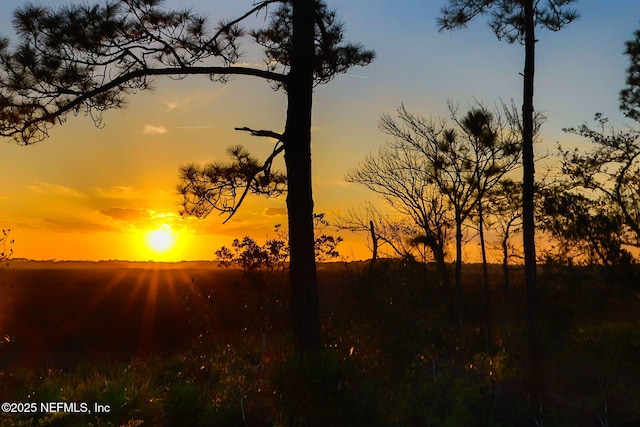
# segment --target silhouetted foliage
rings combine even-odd
[[[266,351],[267,332],[271,329],[271,314],[281,302],[282,298],[281,292],[290,252],[286,230],[282,229],[281,224],[274,226],[275,237],[268,238],[262,246],[253,237],[245,236],[241,239],[234,239],[230,247],[223,246],[215,252],[216,257],[224,267],[239,269],[242,273],[242,277],[250,286],[250,295],[244,298],[251,297],[251,301],[245,307],[255,318],[251,319],[250,325],[258,325],[262,339],[262,352]],[[314,214],[314,222],[316,234],[314,248],[317,261],[325,261],[340,257],[337,247],[342,241],[342,237],[324,233],[329,226],[324,213]]]
[[[509,43],[525,43],[525,2],[521,0],[448,0],[448,5],[441,9],[441,17],[436,20],[441,30],[452,30],[466,27],[467,23],[479,15],[488,16],[488,24],[499,40],[505,40]],[[534,26],[554,31],[558,31],[579,17],[577,11],[573,9],[566,9],[566,7],[577,0],[548,0],[544,1],[536,1],[533,11]]]
[[[365,202],[360,208],[350,208],[343,214],[336,215],[336,224],[338,228],[344,229],[356,232],[367,233],[370,248],[373,252],[376,246],[372,240],[377,241],[378,254],[380,257],[405,258],[409,256],[415,256],[421,258],[424,262],[434,258],[413,253],[417,246],[410,244],[411,240],[421,232],[415,223],[405,218],[406,214],[400,210],[397,212],[402,213],[402,217],[398,218],[388,214],[384,214],[370,202]],[[373,239],[372,238],[372,224],[373,222]]]
[[[640,134],[635,130],[619,131],[613,128],[607,128],[608,120],[600,114],[596,114],[597,130],[592,129],[585,124],[577,128],[570,128],[564,130],[587,138],[593,145],[593,149],[587,151],[576,149],[572,151],[559,149],[562,156],[562,171],[566,180],[565,191],[549,195],[545,200],[545,208],[549,215],[555,213],[558,217],[549,217],[547,224],[553,231],[584,250],[589,261],[611,265],[630,262],[631,256],[624,246],[640,247]]]
[[[282,229],[281,224],[274,226],[275,238],[268,238],[263,245],[259,245],[254,239],[248,236],[233,241],[231,249],[224,246],[215,252],[216,257],[227,267],[238,266],[244,272],[250,274],[254,272],[267,271],[283,267],[289,256],[289,247],[286,235],[286,230]],[[314,226],[317,236],[314,244],[316,260],[324,261],[341,257],[336,247],[343,241],[342,237],[324,233],[330,225],[324,213],[316,213],[314,217]]]
[[[544,205],[545,220],[542,224],[543,229],[550,231],[555,239],[559,240],[562,247],[559,251],[567,256],[567,262],[571,264],[580,262],[582,258],[585,263],[612,266],[629,263],[632,258],[630,253],[623,248],[623,224],[622,217],[613,210],[606,202],[593,200],[579,194],[568,192],[553,195],[545,194]]]
[[[205,74],[217,81],[227,74],[252,74],[275,80],[284,80],[282,75],[256,69],[230,67],[239,57],[238,39],[246,34],[239,24],[247,16],[260,11],[274,1],[263,1],[254,6],[248,14],[236,20],[221,23],[211,30],[206,18],[188,11],[166,11],[158,0],[122,0],[108,2],[103,5],[73,4],[57,9],[28,5],[15,10],[13,23],[20,41],[12,50],[9,41],[4,39],[0,56],[2,63],[0,85],[1,133],[25,144],[40,140],[48,135],[48,129],[57,122],[62,123],[69,114],[88,113],[97,125],[102,125],[102,111],[113,108],[122,108],[125,104],[125,96],[151,86],[150,77],[156,75],[170,75],[180,79],[189,74]],[[199,67],[198,63],[215,58],[220,65]]]
[[[0,269],[7,266],[10,259],[13,253],[13,248],[14,240],[9,238],[9,235],[11,231],[10,229],[2,229],[0,236]]]
[[[486,207],[487,213],[490,217],[491,224],[491,228],[497,231],[499,236],[499,244],[503,257],[503,264],[508,264],[509,259],[514,256],[515,246],[509,241],[513,233],[517,233],[522,225],[522,193],[521,188],[522,184],[507,177],[499,181],[492,190]]]
[[[273,150],[261,166],[252,158],[248,171],[243,165],[247,152],[241,147],[232,147],[231,155],[236,158],[229,166],[215,163],[201,167],[194,165],[188,165],[181,168],[181,183],[178,188],[184,199],[183,207],[184,213],[200,217],[206,216],[213,210],[229,214],[227,221],[235,213],[248,193],[272,196],[280,195],[286,182],[286,175],[271,172],[272,163],[277,156],[285,152],[284,135],[268,130],[256,130],[245,127],[235,130],[248,131],[253,136],[268,137],[276,140]],[[313,66],[313,85],[328,83],[338,74],[345,72],[354,65],[366,65],[373,60],[375,54],[361,46],[344,41],[344,25],[337,20],[335,10],[330,10],[323,2],[315,0],[315,24]],[[284,1],[271,13],[268,27],[250,32],[255,42],[264,48],[266,69],[287,76],[291,69],[292,42],[292,17],[293,7],[291,2]],[[276,80],[275,89],[288,88],[285,81]],[[235,172],[239,169],[245,170],[240,175]],[[238,179],[226,179],[228,174]]]
[[[589,262],[599,263],[609,266],[628,265],[635,261],[632,255],[625,247],[640,247],[640,132],[632,128],[621,131],[608,124],[608,119],[598,112],[594,117],[595,127],[584,124],[576,128],[569,128],[564,131],[586,138],[593,144],[592,149],[587,151],[575,149],[571,151],[559,148],[562,159],[562,171],[566,180],[564,193],[553,195],[552,208],[559,211],[559,217],[550,223],[564,239],[580,248]],[[635,39],[627,42],[625,53],[629,56],[630,65],[627,71],[626,87],[620,93],[620,108],[626,116],[639,121],[638,107],[639,103],[638,74],[640,70],[638,63],[640,51],[640,32],[635,32]]]
[[[589,139],[595,145],[594,149],[584,154],[576,150],[571,152],[563,150],[563,172],[568,175],[574,185],[596,193],[618,211],[626,229],[624,241],[627,245],[640,246],[640,133],[636,130],[618,131],[612,128],[608,131],[604,128],[608,120],[597,113],[595,119],[599,126],[599,130],[592,130],[586,125],[577,128],[570,128],[565,131],[577,134]]]
[[[4,269],[9,266],[9,262],[13,252],[13,248],[14,240],[9,237],[11,230],[9,229],[2,229],[0,233],[0,273]],[[3,315],[5,319],[11,316],[13,309],[11,306],[12,296],[6,286],[6,284],[2,278],[0,278],[0,303],[2,306]],[[6,343],[11,342],[11,336],[6,333],[6,325],[2,324],[0,326],[0,347]]]
[[[521,183],[514,181],[508,177],[503,177],[491,190],[486,205],[486,213],[490,220],[489,224],[491,229],[498,233],[497,245],[502,255],[502,277],[500,318],[503,340],[505,339],[507,327],[507,313],[511,280],[510,261],[513,257],[518,257],[516,246],[511,243],[512,234],[519,232],[522,224],[522,196]]]
[[[208,216],[213,211],[229,214],[226,221],[235,213],[248,193],[270,197],[276,197],[286,192],[286,175],[278,172],[271,172],[272,159],[284,149],[280,143],[275,148],[273,153],[267,161],[261,164],[257,159],[251,156],[247,150],[240,146],[231,147],[227,150],[233,161],[227,164],[214,163],[201,167],[194,164],[183,166],[180,171],[181,182],[178,186],[178,191],[183,197],[181,215],[191,215],[201,218]]]
[[[345,177],[348,181],[360,183],[382,196],[396,210],[411,217],[419,228],[423,236],[420,240],[429,246],[440,269],[445,268],[444,251],[448,232],[455,228],[456,250],[456,289],[460,292],[461,278],[463,225],[485,195],[502,177],[516,166],[520,157],[520,136],[518,114],[505,106],[493,113],[481,105],[474,107],[461,118],[454,106],[450,104],[450,121],[431,119],[410,113],[402,105],[398,110],[398,121],[387,114],[381,118],[379,126],[382,131],[392,137],[387,147],[382,149],[375,155],[369,156]]]
[[[424,160],[414,151],[390,144],[373,155],[369,155],[355,168],[346,175],[345,179],[350,182],[362,184],[379,195],[395,210],[401,214],[408,216],[417,227],[420,234],[424,236],[440,272],[442,285],[449,285],[449,277],[445,262],[445,248],[448,241],[451,219],[448,214],[445,196],[440,193],[428,174],[421,173],[420,169]],[[397,242],[397,238],[385,238],[397,254],[404,255],[410,252],[402,248],[404,238]],[[378,221],[379,225],[386,224],[387,234],[391,231],[397,232],[398,228],[387,222]],[[385,121],[384,115],[379,126],[384,131]],[[403,233],[405,238],[415,237],[414,233]]]
[[[252,237],[246,236],[241,239],[235,239],[231,245],[231,249],[224,246],[215,252],[216,257],[225,267],[229,267],[237,265],[244,273],[249,274],[257,273],[276,268],[284,263],[288,257],[288,248],[283,240],[275,239],[268,239],[263,246],[259,245]]]
[[[521,153],[521,144],[518,139],[512,140],[513,135],[507,137],[507,141],[498,142],[504,129],[494,129],[494,118],[487,110],[477,109],[469,112],[459,123],[470,139],[478,162],[484,157],[484,163],[476,166],[474,179],[477,187],[477,196],[475,208],[475,215],[477,219],[478,234],[480,242],[483,271],[484,299],[484,327],[487,339],[487,350],[490,356],[494,356],[493,345],[493,336],[490,312],[490,288],[485,236],[485,204],[491,203],[494,195],[492,192],[506,174],[512,171],[519,162]],[[519,118],[514,105],[511,111],[504,107],[505,113],[511,118],[507,121],[512,124],[511,132],[517,134]]]
[[[293,2],[284,0],[266,0],[257,2],[240,18],[220,22],[212,28],[207,17],[188,11],[167,11],[160,0],[117,0],[100,5],[72,4],[56,9],[26,4],[14,12],[13,24],[20,41],[14,48],[8,39],[2,39],[0,45],[1,72],[0,77],[0,135],[14,137],[17,141],[25,144],[38,141],[46,137],[51,126],[66,120],[68,114],[88,113],[97,125],[102,125],[102,111],[126,106],[125,96],[152,87],[150,76],[165,75],[180,79],[192,74],[205,74],[215,81],[226,81],[229,75],[242,74],[265,78],[284,86],[291,63]],[[316,12],[316,82],[323,83],[354,65],[363,65],[372,61],[374,55],[360,46],[344,42],[343,26],[336,18],[336,13],[317,0],[314,5]],[[240,57],[240,40],[249,37],[265,48],[269,66],[266,70],[234,65]],[[261,30],[248,31],[240,25],[248,17],[264,11],[272,17],[269,27]],[[198,65],[211,60],[217,61],[217,66]],[[277,9],[269,12],[270,5]]]
[[[626,42],[625,50],[625,54],[629,56],[630,65],[627,69],[626,86],[620,93],[620,108],[626,116],[640,122],[640,30],[634,33],[634,39]]]
[[[315,51],[313,65],[315,85],[328,83],[338,74],[344,73],[354,65],[366,65],[374,59],[373,51],[365,50],[362,45],[344,41],[344,24],[337,19],[336,10],[330,9],[322,1],[314,0],[315,6],[315,28],[314,41]],[[265,63],[269,70],[286,74],[291,66],[291,49],[292,3],[285,0],[271,16],[268,27],[251,32],[251,36],[255,39],[256,43],[263,47],[266,56]],[[276,87],[280,87],[281,83],[277,83]]]

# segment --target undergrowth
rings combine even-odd
[[[544,393],[532,395],[525,381],[527,371],[525,320],[521,310],[523,298],[517,279],[513,284],[507,321],[498,329],[499,315],[489,319],[501,333],[495,335],[490,354],[485,340],[479,284],[467,283],[463,317],[450,311],[451,291],[437,285],[431,272],[420,264],[382,263],[373,275],[368,269],[334,272],[342,282],[327,299],[332,307],[323,312],[324,349],[302,356],[294,353],[285,331],[278,331],[265,348],[257,331],[252,340],[244,336],[236,342],[220,342],[204,333],[188,351],[173,355],[120,362],[82,363],[71,369],[6,369],[0,372],[0,400],[12,402],[83,402],[110,406],[108,413],[0,413],[0,426],[413,426],[611,426],[640,417],[640,377],[637,356],[640,352],[639,322],[623,314],[637,308],[637,297],[627,289],[622,292],[602,286],[601,278],[586,274],[562,276],[562,280],[542,281],[541,319],[544,327]],[[495,286],[493,300],[499,300],[499,286]],[[618,312],[610,312],[607,307],[618,307]]]

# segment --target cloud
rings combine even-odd
[[[168,131],[166,127],[164,126],[155,126],[150,124],[146,124],[143,129],[142,133],[149,135],[159,135],[166,134]]]
[[[196,92],[189,95],[164,101],[165,111],[166,112],[184,111],[192,109],[201,109],[202,106],[210,104],[221,96],[227,90],[224,88],[220,88],[213,90]]]
[[[367,76],[353,74],[345,73],[344,74],[340,74],[340,76],[355,78],[362,79],[367,79],[371,78]]]
[[[233,218],[230,223],[222,224],[222,221],[228,217],[213,215],[206,219],[198,219],[191,217],[183,218],[173,223],[174,226],[179,225],[186,230],[190,230],[193,233],[200,236],[207,235],[215,236],[217,238],[241,238],[248,235],[257,238],[263,238],[273,233],[273,220],[269,221],[263,217],[263,220],[253,220],[249,221],[238,218]]]
[[[214,125],[194,125],[190,126],[178,126],[177,129],[186,129],[192,131],[204,130],[214,128],[230,128],[230,126]]]
[[[135,220],[143,218],[149,218],[150,216],[147,210],[143,209],[129,208],[124,208],[112,207],[112,208],[100,210],[100,213],[113,219],[117,220],[128,221]]]
[[[66,233],[73,233],[71,232],[82,233],[107,232],[112,232],[117,231],[117,229],[106,225],[76,221],[67,221],[49,218],[44,218],[43,221],[46,228],[52,231]]]
[[[268,208],[264,210],[264,215],[273,216],[282,216],[287,215],[287,209],[285,208]]]
[[[165,110],[166,112],[170,112],[178,108],[179,104],[177,101],[170,101],[166,103],[166,107]]]
[[[35,181],[35,182],[27,187],[32,191],[39,193],[44,193],[60,195],[77,198],[84,198],[88,196],[79,191],[70,187],[65,186],[61,185],[43,182],[39,181]]]
[[[97,211],[101,214],[110,218],[109,223],[116,227],[120,228],[124,226],[129,226],[140,229],[146,229],[150,227],[156,227],[162,224],[180,229],[187,225],[182,223],[183,218],[175,212],[164,210],[156,210],[147,208],[125,207],[110,207]]]
[[[157,211],[152,209],[152,210],[147,211],[149,212],[149,217],[153,218],[154,219],[160,219],[168,221],[172,221],[181,219],[183,218],[174,211]]]
[[[109,188],[93,187],[92,189],[98,196],[105,199],[120,200],[136,200],[140,198],[139,191],[135,190],[131,187],[125,186],[114,186]]]
[[[189,96],[180,99],[173,99],[165,102],[165,112],[172,112],[178,110],[184,110],[188,108],[194,101],[193,97]]]
[[[268,65],[263,62],[258,62],[240,61],[242,62],[237,62],[232,65],[232,67],[243,67],[258,68],[266,70]]]

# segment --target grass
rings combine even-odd
[[[288,335],[287,304],[281,301],[274,305],[266,348],[262,349],[262,326],[253,309],[251,291],[226,272],[170,270],[153,274],[132,271],[115,282],[116,271],[65,271],[52,276],[48,272],[5,275],[11,286],[16,318],[5,333],[17,339],[0,345],[0,400],[19,402],[57,401],[99,403],[111,407],[109,413],[0,414],[0,425],[19,426],[446,426],[614,426],[640,417],[640,327],[637,315],[640,299],[633,285],[608,282],[609,276],[597,270],[577,267],[541,271],[540,299],[544,349],[544,394],[533,396],[524,381],[527,371],[523,281],[520,272],[515,270],[505,314],[500,311],[500,267],[492,267],[492,318],[495,354],[488,356],[478,266],[465,266],[463,316],[454,316],[450,310],[451,292],[436,285],[434,274],[422,266],[389,262],[371,276],[350,265],[319,270],[324,344],[323,352],[300,357],[292,352]],[[42,343],[23,347],[21,339],[30,335],[32,326],[17,320],[48,318],[41,311],[54,301],[57,305],[47,311],[51,324],[37,320]],[[82,301],[93,301],[92,310],[75,316],[71,309]],[[87,334],[104,323],[115,327],[98,338]],[[69,359],[62,344],[74,342],[80,353]],[[123,312],[115,309],[118,301],[130,320],[129,329],[121,327]],[[153,308],[149,304],[148,286],[158,285]],[[42,351],[25,360],[18,356],[34,349]],[[170,339],[159,337],[171,321]],[[153,322],[144,320],[144,312],[154,312]],[[138,352],[140,342],[148,343],[144,352]],[[64,295],[68,298],[52,300],[51,295]],[[56,283],[40,284],[44,277]],[[67,323],[59,319],[67,311]],[[64,332],[55,331],[62,323]]]

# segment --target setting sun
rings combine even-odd
[[[157,253],[164,253],[172,249],[175,244],[175,238],[174,234],[169,227],[165,226],[164,227],[148,232],[146,238],[146,243],[149,249]]]

